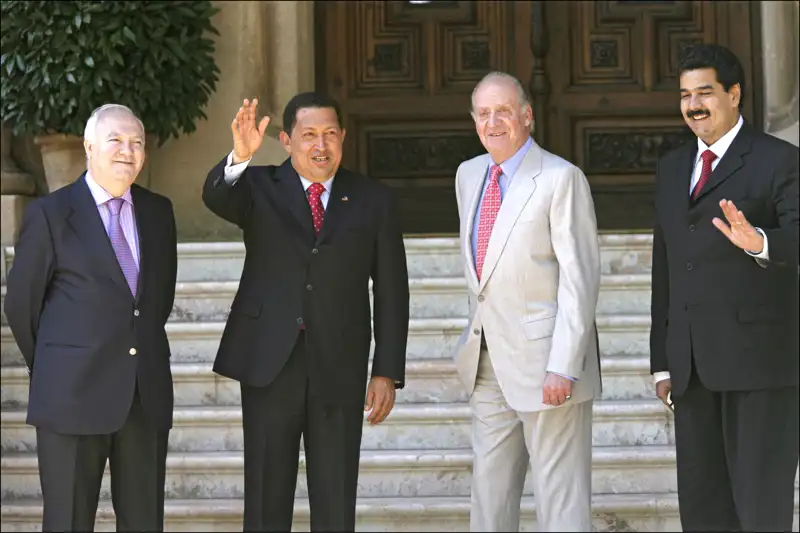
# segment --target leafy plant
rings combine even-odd
[[[12,126],[14,133],[35,135],[61,133],[82,136],[85,123],[93,109],[107,103],[118,103],[129,106],[141,119],[148,133],[156,136],[162,145],[168,138],[195,131],[196,119],[207,118],[203,110],[216,86],[219,71],[213,59],[214,43],[206,34],[219,34],[210,21],[218,10],[208,1],[45,1],[3,0],[0,6],[0,120]]]

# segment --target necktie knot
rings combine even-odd
[[[107,201],[109,208],[110,212],[112,216],[119,216],[122,206],[123,200],[122,198],[113,198]]]
[[[320,183],[313,183],[309,186],[308,190],[309,194],[314,195],[318,197],[321,197],[322,193],[325,191],[325,187]]]
[[[490,174],[490,180],[496,182],[498,181],[499,177],[502,173],[502,168],[498,165],[494,165],[491,167]]]
[[[705,164],[709,164],[713,162],[717,157],[717,156],[713,151],[709,150],[705,150],[701,155],[702,160]]]

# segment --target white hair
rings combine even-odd
[[[142,122],[131,109],[126,106],[119,104],[110,103],[102,105],[94,110],[87,121],[84,131],[84,140],[94,143],[97,125],[102,115],[110,111],[124,112],[130,114],[138,123],[143,133],[146,131]]]
[[[507,73],[499,71],[492,71],[484,76],[475,87],[472,93],[471,100],[471,113],[474,119],[475,115],[474,99],[478,90],[486,83],[493,82],[509,83],[516,89],[517,93],[518,101],[521,107],[532,107],[531,101],[528,97],[524,87],[520,81],[515,77]],[[530,127],[532,132],[534,128],[534,121],[532,121]]]

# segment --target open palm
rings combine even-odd
[[[263,117],[257,128],[255,123],[258,100],[256,97],[251,103],[248,99],[244,100],[242,105],[239,109],[231,125],[233,135],[234,147],[234,164],[249,160],[261,145],[266,129],[270,121],[268,116]]]

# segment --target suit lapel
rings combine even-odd
[[[136,301],[140,300],[143,293],[148,284],[146,282],[148,278],[145,268],[149,267],[150,261],[154,256],[152,252],[155,244],[154,240],[159,230],[158,226],[151,216],[147,216],[147,197],[142,188],[134,184],[131,188],[133,207],[138,236],[139,250],[139,273],[138,277]]]
[[[352,204],[358,200],[353,194],[353,179],[350,173],[345,169],[340,168],[337,173],[332,185],[324,215],[323,223],[318,242],[323,242],[329,239],[348,217],[352,211]]]
[[[491,275],[501,255],[516,221],[536,188],[535,178],[542,172],[542,151],[535,142],[530,148],[513,178],[504,198],[492,231],[487,248],[480,284],[480,289],[482,289]]]
[[[282,192],[279,202],[289,211],[298,223],[306,236],[310,239],[314,234],[313,223],[310,209],[306,195],[301,182],[297,173],[291,165],[291,160],[287,159],[278,169],[273,176]]]
[[[112,280],[130,296],[130,289],[125,279],[110,241],[107,235],[95,201],[85,181],[85,172],[76,182],[71,185],[71,203],[72,211],[66,221],[90,253],[90,263],[97,264],[100,271],[108,273]]]
[[[704,197],[737,171],[744,165],[744,156],[750,152],[752,148],[752,130],[748,123],[745,122],[740,130],[705,184],[694,203],[696,205]]]
[[[489,162],[489,155],[483,158],[470,169],[466,171],[467,191],[469,200],[466,206],[467,211],[465,219],[465,226],[462,231],[464,238],[462,241],[463,251],[467,260],[469,275],[469,282],[476,293],[479,283],[475,266],[475,258],[473,252],[473,248],[472,237],[476,213],[482,190],[483,190]]]
[[[675,175],[677,179],[673,179],[671,189],[675,201],[669,205],[676,205],[680,207],[680,213],[685,214],[689,209],[692,201],[691,198],[690,187],[696,161],[698,147],[696,141],[686,145],[676,162],[676,168],[666,174],[669,175]]]

